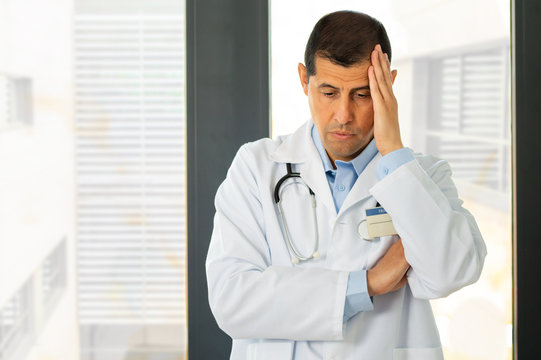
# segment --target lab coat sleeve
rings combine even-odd
[[[477,281],[480,276],[486,254],[486,247],[473,216],[463,206],[451,177],[451,169],[448,163],[442,160],[432,161],[424,160],[427,165],[423,168],[417,159],[403,165],[374,186],[370,191],[373,195],[392,217],[394,226],[402,240],[406,259],[411,266],[407,274],[409,285],[414,296],[423,299],[430,299],[444,297],[461,288]]]
[[[264,214],[260,196],[257,177],[254,173],[256,159],[254,154],[242,147],[239,151],[217,193],[215,202],[216,212],[214,219],[214,227],[207,256],[206,267],[210,307],[220,328],[233,338],[257,338],[303,340],[342,340],[343,315],[348,277],[348,272],[317,268],[306,269],[290,266],[273,266],[267,241],[264,217],[276,214]],[[264,189],[270,196],[271,189]]]

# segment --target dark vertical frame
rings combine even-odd
[[[522,360],[540,358],[541,352],[538,342],[541,325],[541,290],[539,286],[541,243],[539,227],[541,215],[539,209],[541,202],[541,113],[540,105],[541,85],[541,43],[539,39],[541,32],[541,0],[512,0],[512,68],[513,87],[512,91],[513,127],[513,190],[514,302],[514,358]]]
[[[214,205],[214,196],[238,148],[246,142],[269,136],[269,17],[267,0],[186,0],[187,102],[187,151],[188,221],[187,233],[188,295],[188,356],[190,360],[210,360],[229,359],[231,339],[219,330],[209,308],[204,264],[213,225]]]

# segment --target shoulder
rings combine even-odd
[[[246,143],[239,148],[239,153],[246,153],[258,157],[264,156],[268,157],[282,144],[284,140],[287,136],[280,136],[275,139],[265,138],[260,139],[255,141]]]
[[[266,138],[244,144],[239,149],[233,162],[232,167],[238,162],[258,173],[265,173],[273,168],[274,165],[281,163],[299,163],[307,160],[308,156],[308,138],[311,142],[311,136],[309,131],[311,128],[311,122],[306,122],[293,133],[288,135],[279,136],[274,139]]]
[[[282,136],[276,139],[264,138],[243,144],[238,150],[231,163],[227,173],[227,178],[235,177],[235,174],[240,174],[244,179],[252,178],[258,182],[256,179],[263,175],[266,175],[266,172],[270,170],[274,162],[271,158],[272,155],[284,140]]]
[[[251,162],[255,162],[255,164],[259,164],[273,161],[271,155],[275,153],[278,148],[290,137],[292,136],[291,134],[287,135],[280,136],[274,139],[267,138],[263,138],[258,140],[246,143],[240,147],[237,153],[236,157],[241,157],[245,161]]]

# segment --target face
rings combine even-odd
[[[333,164],[335,160],[349,161],[355,158],[367,145],[373,137],[373,129],[374,115],[372,101],[370,94],[368,74],[368,69],[371,64],[368,60],[350,67],[345,67],[334,64],[328,59],[316,57],[316,74],[307,79],[306,67],[300,63],[298,69],[301,82],[305,93],[308,97],[309,105],[312,118],[321,138],[323,144]]]

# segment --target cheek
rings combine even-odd
[[[370,128],[373,126],[374,114],[373,110],[372,101],[371,100],[367,100],[362,103],[357,105],[356,112],[356,117],[358,121],[361,126],[366,128]]]
[[[331,112],[331,108],[328,103],[324,100],[326,99],[320,99],[317,95],[315,96],[310,96],[309,99],[309,104],[313,119],[314,118],[316,118],[324,120],[327,116],[327,114]]]

